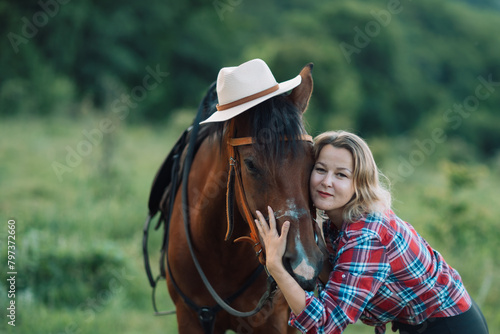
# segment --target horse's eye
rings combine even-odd
[[[248,158],[243,160],[247,169],[250,173],[254,174],[258,174],[259,172],[258,168],[257,168],[252,159]]]

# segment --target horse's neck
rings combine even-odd
[[[224,147],[221,148],[218,142],[212,142],[207,140],[202,145],[196,155],[191,168],[189,186],[190,195],[191,219],[193,238],[197,238],[201,245],[206,244],[207,247],[212,247],[216,244],[223,244],[227,228],[226,198],[227,190],[227,184],[229,169],[229,157]],[[234,201],[234,236],[241,236],[249,234],[249,227],[244,221],[238,209],[238,205]]]
[[[189,203],[191,215],[191,223],[193,226],[193,233],[199,233],[205,235],[209,238],[213,235],[217,235],[223,233],[223,228],[219,227],[225,218],[225,201],[228,170],[229,166],[225,152],[221,152],[219,143],[209,140],[205,140],[200,147],[196,155],[191,167],[189,182]]]

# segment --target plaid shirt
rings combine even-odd
[[[429,245],[414,229],[410,224],[401,220],[390,210],[386,215],[372,214],[350,224],[344,223],[339,231],[328,221],[324,223],[323,229],[326,243],[331,256],[330,261],[334,266],[326,286],[318,285],[318,298],[311,292],[306,291],[306,307],[299,315],[291,314],[289,324],[304,332],[311,333],[342,333],[348,324],[354,323],[359,319],[365,324],[376,326],[375,333],[385,333],[385,324],[394,320],[413,325],[419,324],[431,317],[447,317],[461,314],[470,308],[471,300],[457,271],[448,265],[437,251],[433,250]]]

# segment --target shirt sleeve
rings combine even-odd
[[[317,298],[310,292],[306,292],[306,307],[299,315],[291,314],[289,324],[303,332],[312,333],[341,333],[348,325],[356,322],[370,300],[389,275],[390,269],[385,247],[376,234],[369,231],[357,231],[349,236],[344,245],[339,248],[335,265],[324,290],[320,291]]]

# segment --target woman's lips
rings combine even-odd
[[[325,192],[319,191],[318,192],[318,193],[321,197],[326,198],[334,196],[330,194]]]

